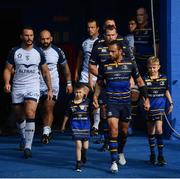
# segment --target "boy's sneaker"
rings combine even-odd
[[[42,136],[41,142],[44,144],[48,144],[50,141],[50,139],[51,141],[53,137],[52,132],[50,133],[48,134],[50,135],[44,134]]]
[[[27,159],[32,157],[32,153],[30,149],[29,148],[25,148],[24,151],[24,158]]]
[[[163,166],[167,164],[167,163],[164,158],[163,156],[158,156],[158,165]]]
[[[126,160],[124,154],[125,153],[119,153],[119,161],[118,161],[120,165],[125,165],[126,164]]]
[[[76,164],[76,168],[74,169],[78,172],[81,172],[82,171],[81,168],[81,162],[77,162]]]
[[[113,161],[111,166],[110,169],[112,173],[114,173],[118,172],[118,166],[116,161]]]
[[[24,150],[25,146],[25,139],[22,138],[19,144],[19,150],[22,151]]]
[[[155,154],[151,154],[150,156],[150,160],[149,160],[151,164],[156,165],[154,164],[158,164],[157,163]]]

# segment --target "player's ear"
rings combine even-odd
[[[51,43],[53,41],[53,37],[51,35],[50,41],[51,39]]]

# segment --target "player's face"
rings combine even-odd
[[[43,31],[42,33],[41,31],[40,37],[40,41],[43,48],[47,48],[51,45],[52,39],[52,38],[51,34],[47,31]]]
[[[139,10],[138,8],[136,15],[138,24],[142,24],[147,21],[147,15],[144,8],[140,8]]]
[[[119,47],[115,44],[111,45],[110,44],[108,48],[109,52],[109,53],[111,60],[116,61],[122,56],[122,50],[118,48]]]
[[[116,29],[111,30],[107,29],[109,30],[106,30],[105,37],[106,42],[110,42],[117,39],[117,34]]]
[[[153,75],[157,75],[159,72],[160,67],[159,63],[152,63],[148,65],[148,70],[149,74],[153,76]]]
[[[89,22],[87,25],[87,30],[89,34],[90,37],[93,37],[98,35],[99,27],[97,27],[97,25],[95,21],[93,22]]]
[[[79,88],[81,89],[76,89],[75,92],[75,99],[80,100],[78,99],[83,99],[83,98],[85,94],[85,92],[83,88]]]
[[[136,28],[137,25],[135,21],[134,20],[130,20],[132,21],[129,21],[128,26],[129,32],[133,32]]]
[[[33,44],[34,36],[33,30],[29,29],[24,29],[21,36],[20,36],[22,41],[25,45],[26,46],[31,46]]]

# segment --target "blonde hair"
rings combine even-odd
[[[150,56],[152,57],[149,57],[147,61],[147,65],[153,64],[156,63],[160,65],[160,61],[158,57],[154,56]]]

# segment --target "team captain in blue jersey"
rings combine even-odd
[[[21,148],[24,148],[24,157],[27,158],[32,157],[31,147],[35,130],[35,116],[37,105],[39,100],[40,92],[39,67],[40,67],[44,79],[47,86],[47,99],[52,100],[53,95],[52,93],[51,80],[47,64],[46,65],[45,57],[42,51],[38,48],[33,45],[34,35],[33,29],[29,27],[25,27],[22,31],[21,38],[22,42],[21,46],[13,48],[10,53],[7,62],[4,72],[5,92],[10,93],[11,91],[11,86],[10,82],[13,71],[14,71],[14,75],[12,87],[12,98],[13,110],[15,115],[18,122],[18,127],[20,130],[21,137],[22,139],[20,145]]]
[[[169,106],[168,113],[172,112],[173,107],[173,103],[169,90],[168,85],[168,81],[166,76],[159,73],[160,66],[160,62],[158,58],[154,56],[148,58],[147,65],[148,71],[148,75],[144,76],[144,80],[148,89],[148,96],[150,100],[150,105],[151,105],[150,109],[148,113],[148,119],[147,123],[148,131],[148,135],[150,151],[150,161],[153,165],[157,163],[156,159],[155,150],[155,141],[157,141],[158,153],[158,164],[160,165],[164,165],[167,163],[166,162],[163,155],[163,128],[162,128],[164,113],[165,113],[166,99],[167,99],[170,105]]]
[[[49,71],[50,71],[52,87],[53,95],[53,100],[51,100],[51,101],[47,99],[47,87],[43,79],[42,75],[40,75],[40,91],[42,106],[44,110],[43,115],[43,128],[42,143],[44,144],[48,144],[50,139],[52,138],[51,125],[52,127],[53,119],[53,112],[56,100],[57,100],[59,92],[59,78],[58,67],[62,67],[66,81],[67,81],[66,92],[68,93],[72,93],[73,88],[72,87],[71,79],[71,75],[67,61],[64,53],[61,49],[56,46],[52,44],[53,38],[48,30],[45,29],[40,32],[40,38],[41,46],[40,46],[43,51],[44,52]]]
[[[105,80],[105,90],[107,97],[107,118],[110,131],[109,136],[109,142],[112,164],[110,170],[117,173],[118,169],[117,160],[119,163],[118,154],[123,156],[123,149],[126,142],[129,121],[131,120],[131,109],[130,86],[130,77],[132,76],[137,82],[137,84],[145,100],[144,105],[145,110],[149,110],[149,100],[147,97],[147,89],[139,73],[135,62],[130,59],[127,59],[122,56],[122,47],[116,39],[115,41],[111,41],[108,45],[108,49],[110,57],[104,64],[100,66],[98,78],[94,96],[94,106],[98,108],[98,99],[102,85]],[[118,132],[118,128],[121,129],[121,132]],[[118,139],[118,134],[120,138]]]

